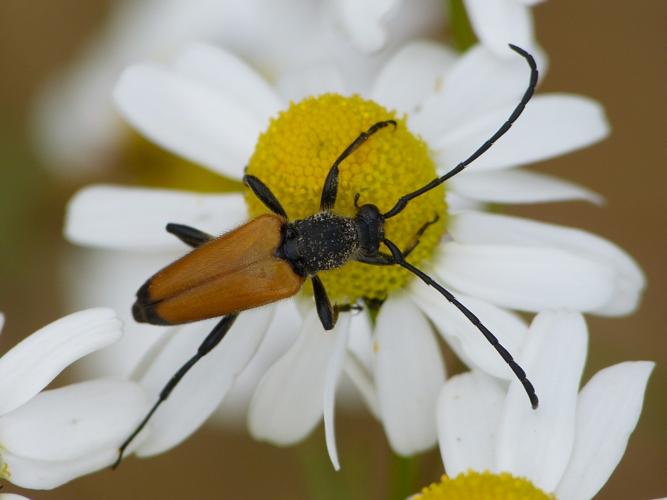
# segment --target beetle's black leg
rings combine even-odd
[[[422,225],[410,242],[406,248],[401,252],[404,258],[408,256],[418,245],[420,241],[420,238],[424,233],[428,227],[436,223],[439,219],[439,215],[436,214],[433,220],[429,221]]]
[[[511,355],[502,345],[498,340],[482,323],[471,311],[457,300],[452,293],[447,290],[425,273],[412,265],[406,261],[397,246],[385,238],[383,242],[389,249],[396,263],[402,267],[408,270],[417,276],[428,285],[433,287],[463,314],[484,336],[509,366],[523,386],[530,400],[533,409],[537,409],[539,402],[532,383],[528,379],[525,372],[516,362]]]
[[[384,266],[389,265],[395,265],[396,263],[392,256],[379,252],[378,254],[373,256],[368,256],[360,255],[356,257],[356,261],[367,264]]]
[[[172,377],[163,388],[160,393],[157,401],[141,422],[133,432],[120,447],[116,462],[112,466],[113,470],[120,465],[125,450],[139,433],[146,425],[159,406],[167,399],[172,391],[185,375],[197,362],[214,348],[222,340],[233,324],[238,316],[238,312],[223,317],[205,339],[199,347],[196,354],[189,359]]]
[[[287,215],[284,209],[273,193],[271,191],[260,179],[252,175],[244,175],[243,180],[244,184],[248,186],[262,203],[273,212],[287,219]]]
[[[326,178],[323,188],[321,197],[320,210],[325,211],[333,209],[337,196],[339,165],[344,160],[369,138],[375,133],[381,129],[389,125],[396,127],[397,123],[393,120],[379,121],[373,125],[366,131],[361,133],[338,157],[332,165]]]
[[[356,311],[362,310],[361,306],[357,304],[347,304],[339,305],[337,304],[332,306],[323,284],[317,275],[311,277],[316,305],[317,312],[321,322],[325,330],[332,330],[336,324],[339,312]]]
[[[190,226],[173,223],[168,223],[166,226],[166,231],[172,234],[191,247],[195,248],[214,238],[213,236]]]
[[[311,279],[313,285],[314,297],[315,299],[317,312],[321,322],[325,330],[330,330],[334,328],[337,320],[337,312],[331,304],[323,284],[317,275],[313,275]]]

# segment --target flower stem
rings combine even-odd
[[[421,456],[403,457],[393,454],[390,470],[390,476],[389,495],[386,497],[390,500],[404,500],[419,490],[419,477],[421,461]]]
[[[473,30],[462,0],[448,0],[448,11],[449,15],[452,40],[454,45],[460,52],[464,52],[469,48],[477,43],[477,38]]]

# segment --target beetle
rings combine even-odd
[[[334,214],[338,188],[339,165],[350,155],[377,132],[396,123],[392,120],[380,121],[361,134],[339,155],[330,168],[322,189],[319,212],[303,219],[290,221],[280,202],[260,179],[251,175],[244,175],[244,183],[270,211],[217,238],[189,226],[171,223],[165,229],[195,250],[159,271],[139,288],[132,312],[136,321],[159,325],[179,324],[220,316],[224,316],[199,347],[197,353],[176,372],[161,391],[157,401],[139,425],[121,446],[113,468],[118,466],[128,445],[145,426],[153,414],[191,367],[219,343],[232,326],[240,312],[295,295],[307,279],[311,279],[318,316],[325,330],[333,330],[339,313],[359,306],[332,305],[317,272],[337,268],[352,260],[372,265],[399,265],[433,287],[466,316],[494,347],[522,384],[534,409],[538,406],[538,397],[525,372],[480,320],[447,290],[428,275],[408,262],[406,258],[418,243],[421,235],[434,220],[423,224],[407,248],[401,250],[384,235],[384,222],[403,211],[410,201],[433,189],[459,173],[491,147],[516,121],[533,94],[539,76],[533,55],[510,43],[510,48],[526,60],[530,68],[529,84],[521,99],[509,117],[496,132],[469,157],[447,173],[435,179],[418,189],[402,196],[389,211],[383,213],[373,204],[358,205],[359,194],[355,196],[356,213],[352,218]]]

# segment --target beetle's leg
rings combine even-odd
[[[392,256],[378,251],[378,254],[373,256],[367,256],[361,255],[356,257],[356,261],[367,264],[385,266],[390,265],[394,265],[397,263]]]
[[[337,196],[339,168],[340,163],[344,160],[369,138],[375,133],[381,129],[389,125],[396,127],[397,123],[393,120],[379,121],[373,125],[366,131],[361,133],[338,157],[334,162],[331,167],[324,183],[321,197],[320,210],[325,211],[333,209]]]
[[[334,328],[337,320],[337,310],[332,306],[323,284],[317,275],[313,275],[311,279],[313,285],[314,297],[315,299],[317,312],[321,322],[325,330],[330,330]]]
[[[345,304],[336,304],[333,306],[335,311],[338,313],[341,312],[347,312],[352,311],[359,312],[363,310],[363,306],[362,306],[358,304],[352,304],[349,303]]]
[[[271,191],[260,179],[252,175],[244,175],[243,180],[244,184],[249,187],[262,203],[273,212],[287,219],[287,215],[284,209],[273,193]]]
[[[166,226],[166,231],[172,234],[191,247],[195,248],[214,238],[213,236],[190,226],[173,223],[168,223]]]
[[[146,425],[159,406],[167,399],[172,391],[185,375],[197,362],[214,348],[222,340],[233,324],[238,316],[238,312],[223,317],[205,339],[199,347],[196,354],[189,359],[171,378],[163,388],[160,393],[157,401],[138,426],[119,448],[118,456],[116,461],[112,466],[113,470],[120,465],[125,450],[139,433]]]
[[[332,330],[336,324],[339,312],[356,311],[362,310],[361,306],[357,304],[347,304],[339,305],[337,304],[332,306],[323,284],[318,276],[315,275],[311,277],[316,305],[317,312],[321,322],[325,330]]]
[[[424,233],[428,227],[436,223],[439,219],[439,215],[436,214],[433,220],[429,221],[422,225],[405,249],[402,252],[403,257],[406,257],[416,248],[420,241],[420,238]]]

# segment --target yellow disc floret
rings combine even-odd
[[[414,496],[414,500],[485,500],[489,499],[500,500],[554,500],[555,496],[544,492],[535,486],[528,479],[515,477],[508,473],[495,474],[488,472],[481,472],[469,471],[458,475],[454,478],[442,477],[440,482],[424,488],[419,494]]]
[[[359,204],[375,204],[383,212],[389,210],[401,196],[422,186],[437,176],[426,144],[408,130],[405,120],[377,104],[357,96],[345,97],[335,94],[326,94],[309,98],[291,106],[272,121],[266,131],[260,136],[246,172],[259,178],[268,186],[281,203],[291,220],[302,219],[318,212],[323,184],[333,162],[354,139],[376,122],[391,119],[396,120],[398,126],[381,129],[340,164],[338,194],[334,212],[343,216],[354,216],[356,212],[354,197],[359,192]],[[439,187],[413,200],[402,213],[386,221],[385,236],[402,248],[407,248],[423,225],[438,218],[436,223],[428,227],[408,260],[417,266],[430,257],[444,231],[446,215],[443,187]],[[403,286],[412,275],[397,266],[374,266],[350,261],[339,269],[318,273],[331,298],[338,302],[353,301],[359,298],[384,299],[389,291]],[[248,190],[246,200],[251,216],[257,216],[269,210]]]

